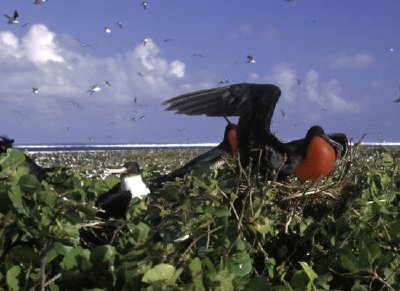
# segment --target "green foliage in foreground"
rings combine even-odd
[[[31,173],[25,162],[25,154],[13,148],[0,157],[0,289],[19,290],[74,290],[85,289],[108,290],[335,290],[400,290],[400,221],[399,216],[400,194],[400,157],[398,152],[379,148],[370,154],[363,150],[358,152],[352,151],[332,176],[317,182],[302,184],[295,180],[279,183],[265,181],[246,172],[234,174],[236,166],[228,166],[219,172],[200,169],[183,179],[168,183],[145,199],[132,201],[126,221],[112,221],[105,223],[95,220],[95,198],[120,180],[113,175],[105,179],[85,178],[75,171],[56,169],[42,180]],[[81,228],[91,231],[103,231],[102,239],[106,244],[92,248],[80,244],[79,232]],[[154,165],[141,165],[148,181],[152,178],[149,172],[155,172]]]

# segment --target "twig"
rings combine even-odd
[[[181,262],[184,258],[184,257],[191,248],[203,237],[207,235],[210,235],[215,232],[223,228],[225,226],[220,226],[216,228],[200,235],[191,242],[190,244],[181,255],[179,261],[177,262]]]
[[[238,214],[233,204],[225,193],[220,189],[218,189],[220,193],[225,197],[223,198],[226,198],[231,207],[234,214],[238,222],[239,222],[240,219]]]

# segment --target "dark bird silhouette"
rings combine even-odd
[[[280,176],[285,176],[297,173],[296,169],[302,160],[306,159],[309,168],[318,168],[320,163],[329,162],[332,170],[336,162],[336,156],[341,154],[347,147],[347,137],[343,134],[326,135],[320,126],[311,127],[305,138],[286,143],[280,141],[270,130],[271,120],[278,100],[281,94],[279,87],[271,84],[254,84],[243,83],[203,90],[181,95],[163,102],[167,106],[166,110],[174,110],[178,114],[217,116],[240,116],[237,128],[237,145],[240,163],[244,168],[251,164],[261,172],[270,174],[281,168]],[[329,173],[322,172],[314,175],[312,179]],[[333,152],[329,150],[318,152],[319,148],[332,148]],[[311,149],[317,148],[307,155],[311,145]],[[316,142],[313,137],[317,137]]]
[[[182,177],[193,170],[197,167],[201,166],[210,167],[208,168],[218,167],[224,162],[225,158],[233,157],[237,152],[236,136],[237,132],[237,125],[229,122],[225,128],[224,136],[222,142],[218,145],[212,149],[200,155],[187,163],[183,166],[175,170],[168,174],[155,179],[151,182],[153,187],[157,187],[161,186],[164,182],[173,180],[177,177]]]
[[[141,198],[150,193],[150,191],[145,183],[143,182],[139,166],[137,162],[127,162],[122,169],[114,170],[109,172],[114,174],[121,173],[121,182],[115,185],[113,188],[99,196],[96,202],[96,206],[103,210],[105,212],[99,212],[98,216],[102,218],[111,218],[109,217],[125,219],[130,202],[133,197],[137,197]]]
[[[12,24],[18,24],[19,22],[18,18],[19,16],[19,15],[17,11],[16,9],[13,14],[13,15],[9,16],[11,15],[3,14],[7,19],[7,23]]]
[[[394,103],[400,103],[400,97],[398,97],[398,98],[392,101]]]

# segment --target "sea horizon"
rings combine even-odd
[[[51,152],[74,151],[91,151],[124,150],[138,150],[161,149],[174,149],[197,148],[211,148],[217,146],[219,143],[207,142],[203,142],[199,143],[55,143],[33,144],[17,144],[13,147],[23,150],[27,150],[29,152]],[[362,142],[362,144],[369,146],[400,146],[400,142]]]

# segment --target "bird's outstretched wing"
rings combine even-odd
[[[271,121],[276,104],[281,94],[281,90],[277,86],[270,84],[260,84],[240,83],[222,87],[218,87],[194,92],[181,95],[163,102],[163,105],[167,106],[166,110],[175,110],[177,114],[219,116],[239,116],[238,130],[237,135],[239,151],[242,163],[247,164],[250,151],[257,149],[263,149],[264,145],[269,145],[278,150],[284,152],[287,150],[270,131],[270,127]]]
[[[177,114],[196,115],[219,116],[242,116],[248,114],[251,110],[256,109],[265,113],[271,111],[271,117],[281,93],[279,87],[269,84],[258,84],[242,83],[227,86],[208,89],[187,93],[170,99],[163,102],[162,104],[167,106],[166,110],[174,110]],[[258,105],[260,107],[254,107]]]

